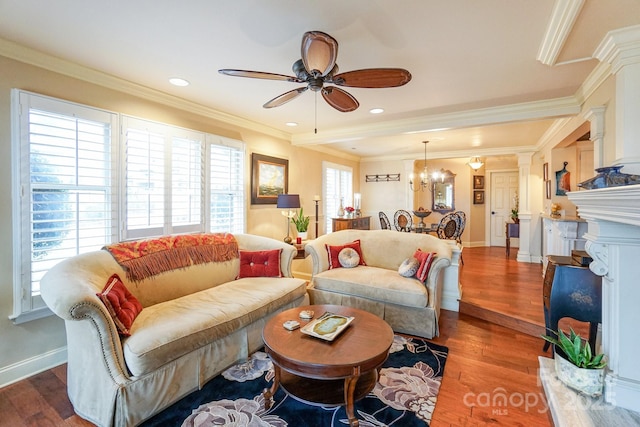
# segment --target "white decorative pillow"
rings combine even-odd
[[[339,252],[338,257],[339,262],[341,266],[345,268],[349,268],[356,267],[360,262],[360,257],[358,253],[355,249],[351,248],[344,248]]]
[[[417,259],[412,257],[413,258],[408,258],[403,261],[398,270],[399,274],[404,277],[410,277],[414,276],[417,272],[420,265],[420,263]]]

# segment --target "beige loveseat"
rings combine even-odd
[[[65,320],[68,356],[68,394],[76,412],[82,417],[100,426],[135,426],[201,386],[220,372],[262,346],[262,328],[268,318],[283,310],[308,303],[305,281],[291,277],[291,262],[296,253],[295,248],[277,240],[251,235],[234,235],[239,250],[258,251],[281,248],[280,267],[284,278],[257,277],[237,279],[240,262],[237,257],[227,261],[202,263],[168,271],[140,281],[129,281],[125,271],[106,250],[94,251],[65,260],[51,269],[41,281],[42,296],[54,313]],[[131,336],[120,336],[113,321],[101,300],[97,296],[113,273],[118,274],[128,289],[144,307],[131,326]]]
[[[438,320],[444,292],[452,300],[447,308],[457,310],[457,300],[460,294],[458,274],[460,250],[455,241],[439,239],[431,235],[380,230],[343,230],[322,236],[308,243],[304,249],[311,258],[313,267],[312,280],[308,290],[312,304],[333,304],[350,306],[366,310],[386,320],[395,331],[430,338],[438,335]],[[325,245],[338,246],[359,239],[366,266],[360,265],[353,268],[329,268],[329,258]],[[431,266],[427,279],[424,283],[414,277],[408,278],[400,275],[398,269],[405,259],[411,258],[418,248],[426,252],[433,252],[437,254]]]

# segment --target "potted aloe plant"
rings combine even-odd
[[[571,328],[569,337],[560,329],[556,334],[557,338],[550,336],[542,336],[542,338],[555,345],[555,367],[556,373],[559,379],[568,386],[589,396],[598,396],[602,394],[604,379],[604,370],[607,362],[603,354],[592,354],[591,348],[588,342],[583,339]]]
[[[307,240],[307,235],[310,218],[309,216],[304,216],[303,209],[301,206],[299,213],[298,211],[292,220],[295,224],[298,235],[302,240]]]

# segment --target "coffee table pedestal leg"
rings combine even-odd
[[[269,389],[265,388],[263,392],[263,396],[265,401],[265,410],[268,410],[271,406],[272,402],[272,398],[275,394],[279,386],[280,382],[280,368],[277,364],[273,364],[274,368],[274,378],[272,386]]]
[[[360,371],[359,367],[354,367],[352,376],[345,378],[344,383],[344,394],[346,406],[346,413],[348,417],[349,421],[349,425],[352,427],[359,427],[359,420],[355,417],[354,408],[354,392],[360,375]]]

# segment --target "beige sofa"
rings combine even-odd
[[[458,276],[460,249],[452,240],[441,240],[428,234],[405,233],[386,230],[344,230],[322,236],[308,243],[304,249],[313,262],[312,279],[308,291],[312,304],[331,304],[346,305],[366,310],[379,316],[387,321],[395,331],[430,338],[438,335],[438,320],[444,295],[456,301],[447,301],[447,308],[457,310],[460,291]],[[339,246],[357,239],[361,241],[362,254],[366,264],[351,268],[339,268],[329,269],[329,260],[326,245]],[[415,278],[407,278],[400,275],[397,270],[404,260],[411,257],[418,248],[426,252],[434,252],[438,255],[434,259],[425,284]]]
[[[110,253],[104,250],[83,254],[61,262],[50,270],[41,281],[42,296],[54,313],[65,320],[68,356],[68,394],[76,412],[82,417],[100,426],[135,426],[201,386],[220,372],[262,346],[262,328],[268,318],[283,310],[308,303],[305,280],[291,278],[291,262],[296,253],[295,248],[280,241],[252,235],[234,235],[239,249],[255,251],[281,248],[280,267],[284,278],[261,277],[237,279],[240,262],[238,258],[220,262],[209,262],[169,271],[133,283],[126,278],[126,273]],[[121,337],[102,301],[96,296],[114,272],[119,275],[129,291],[141,302],[143,309],[133,323],[130,337]]]

